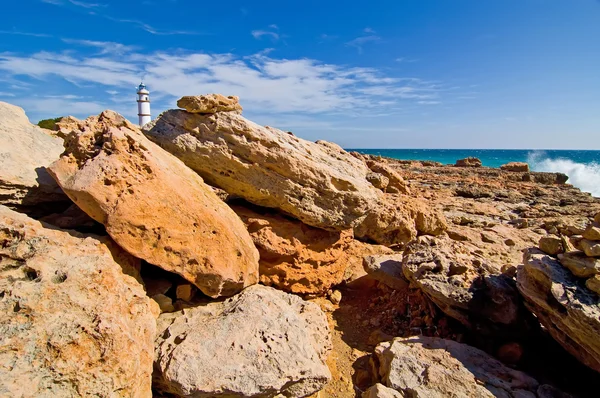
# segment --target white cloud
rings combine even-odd
[[[438,83],[424,81],[416,78],[386,76],[378,69],[330,64],[311,59],[278,59],[261,53],[246,57],[240,57],[230,54],[185,53],[180,50],[168,52],[138,53],[128,46],[123,46],[123,54],[103,52],[92,56],[78,54],[75,50],[68,53],[41,52],[26,56],[9,53],[0,53],[0,74],[7,78],[26,77],[41,80],[63,79],[91,92],[100,93],[106,92],[114,97],[105,99],[111,104],[132,102],[128,95],[121,95],[128,101],[120,101],[116,94],[132,91],[144,75],[156,107],[172,107],[176,99],[184,95],[194,95],[216,92],[228,95],[239,95],[243,106],[248,110],[258,111],[268,109],[270,113],[296,113],[309,114],[324,113],[333,115],[348,114],[360,115],[393,111],[395,105],[406,102],[415,104],[419,101],[437,102],[443,90]],[[97,102],[81,101],[77,98],[72,98],[73,107],[83,113],[102,108]],[[58,105],[65,105],[61,112],[77,113],[66,106],[67,98],[44,98],[44,104],[58,110]],[[44,85],[35,85],[37,91]],[[40,95],[54,94],[41,92]]]
[[[416,59],[414,59],[406,57],[399,57],[395,59],[396,62],[401,63],[413,63],[419,61]]]
[[[100,54],[106,54],[110,53],[121,54],[127,52],[132,52],[138,48],[135,46],[125,45],[120,43],[100,41],[85,40],[64,38],[63,37],[62,41],[69,44],[79,45],[83,46],[100,48]]]
[[[347,46],[355,47],[359,53],[363,53],[363,46],[368,43],[371,42],[376,42],[381,40],[382,39],[378,36],[374,35],[369,35],[365,36],[361,36],[354,39],[346,43]]]
[[[279,26],[275,24],[271,24],[270,26],[269,24],[269,28],[277,30],[280,29],[277,27]]]
[[[418,104],[423,105],[434,105],[441,104],[441,102],[439,101],[418,101]]]
[[[363,31],[366,33],[370,33],[372,34],[376,33],[372,28],[368,27],[366,27]]]
[[[251,33],[254,38],[256,39],[260,39],[264,36],[268,36],[272,38],[274,40],[279,40],[280,36],[278,33],[270,31],[260,30],[253,30]]]
[[[0,92],[0,97],[15,97],[15,94],[7,92]]]
[[[19,35],[23,36],[40,37],[47,38],[52,37],[52,35],[41,33],[26,32],[13,30],[12,31],[4,30],[0,30],[0,34],[4,34]]]
[[[90,9],[93,8],[98,8],[107,7],[107,4],[93,3],[83,1],[73,0],[40,0],[44,3],[52,4],[61,6],[67,4],[71,4],[76,6]]]

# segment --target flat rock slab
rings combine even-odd
[[[552,337],[577,359],[594,370],[600,372],[600,309],[600,302],[598,296],[585,287],[583,282],[574,276],[555,259],[536,249],[530,249],[525,252],[522,266],[519,267],[517,274],[517,284],[519,290],[525,299],[525,304],[537,317],[541,324],[545,326]]]
[[[69,397],[82,396],[113,397],[122,396],[143,398],[151,396],[151,380],[153,356],[153,342],[156,329],[155,312],[141,285],[132,277],[125,274],[122,269],[139,262],[108,240],[101,241],[97,238],[48,228],[43,224],[0,205],[0,289],[2,296],[0,303],[0,396],[15,397]]]
[[[30,123],[23,109],[4,102],[0,102],[0,203],[12,207],[28,207],[50,202],[69,202],[67,198],[58,185],[48,174],[45,168],[60,157],[63,150],[63,140],[47,134],[40,128]]]
[[[374,354],[378,361],[378,373],[384,385],[403,394],[407,397],[420,398],[471,397],[475,398],[486,397],[499,397],[534,396],[539,384],[536,380],[521,372],[511,369],[479,349],[449,340],[420,336],[422,337],[396,338],[389,342],[382,343],[377,346]]]
[[[403,274],[402,265],[402,254],[395,254],[391,255],[373,255],[365,256],[363,260],[363,265],[366,272],[373,278],[383,283],[389,287],[396,290],[402,290],[408,288],[408,282]]]
[[[176,158],[148,140],[137,128],[121,116],[111,111],[106,111],[98,116],[60,126],[65,135],[65,154],[49,167],[49,171],[71,199],[91,217],[105,226],[108,233],[119,245],[133,255],[168,271],[177,273],[211,297],[229,296],[258,281],[258,253],[242,221],[203,181],[200,177]]]
[[[446,229],[444,216],[415,199],[386,201],[382,192],[373,186],[367,179],[370,170],[363,160],[354,157],[337,145],[324,141],[308,142],[278,129],[260,126],[233,112],[221,112],[213,114],[190,113],[182,110],[169,110],[143,128],[145,134],[202,176],[209,184],[219,187],[231,195],[240,197],[256,205],[278,209],[298,219],[308,225],[328,230],[354,229],[355,236],[370,239],[383,244],[390,244],[410,241],[417,236],[417,232],[440,234]]]
[[[305,397],[322,389],[332,377],[325,361],[331,346],[330,334],[326,318],[317,304],[307,302],[296,296],[260,285],[255,285],[220,303],[213,303],[171,314],[164,314],[159,318],[155,362],[155,387],[161,391],[183,397],[205,398],[218,396],[235,397],[272,397],[282,393],[285,397]]]

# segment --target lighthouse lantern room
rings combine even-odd
[[[146,87],[142,81],[139,86],[137,91],[138,97],[137,104],[138,102],[138,110],[139,122],[140,128],[151,121],[151,112],[150,107],[149,92]]]

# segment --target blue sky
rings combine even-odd
[[[600,0],[500,0],[292,1],[241,1],[211,2],[176,0],[22,0],[6,2],[0,21],[0,100],[23,106],[32,120],[69,114],[82,118],[106,109],[114,109],[137,122],[135,87],[143,77],[151,92],[153,116],[175,106],[179,96],[215,92],[239,96],[246,117],[258,123],[282,128],[310,140],[327,139],[348,148],[513,148],[600,149]]]

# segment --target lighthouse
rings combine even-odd
[[[151,112],[150,107],[149,92],[146,87],[142,81],[139,86],[137,91],[138,97],[137,104],[138,102],[138,110],[139,122],[140,128],[151,121]]]

